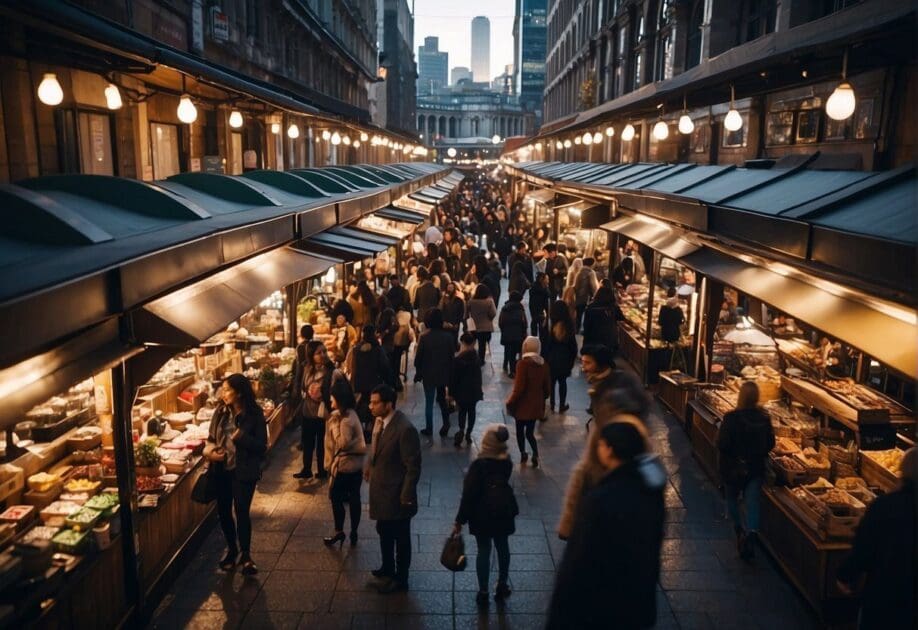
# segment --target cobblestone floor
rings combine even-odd
[[[475,606],[474,540],[467,536],[470,569],[454,575],[439,565],[439,552],[457,509],[463,473],[475,454],[475,448],[457,450],[448,439],[424,443],[419,515],[412,521],[413,551],[409,593],[382,596],[369,588],[369,571],[380,565],[377,536],[365,508],[357,548],[326,549],[321,538],[333,532],[326,485],[302,484],[290,476],[301,468],[301,454],[295,447],[299,432],[290,429],[274,449],[253,503],[253,556],[261,571],[254,577],[223,573],[216,567],[225,547],[217,527],[158,608],[151,626],[158,628],[228,628],[393,629],[540,628],[564,544],[554,532],[569,471],[582,449],[587,395],[583,378],[576,372],[569,382],[571,410],[565,415],[554,415],[538,428],[542,468],[517,467],[512,478],[521,510],[516,533],[511,539],[511,584],[514,592],[504,605],[480,614]],[[667,520],[658,597],[658,628],[754,628],[786,630],[817,627],[812,614],[793,588],[761,554],[753,567],[737,559],[730,525],[723,520],[722,501],[693,458],[688,438],[674,419],[662,416],[651,421],[656,451],[662,456],[671,476],[666,491]],[[475,443],[488,422],[508,422],[501,407],[512,381],[500,372],[501,348],[496,344],[490,364],[485,366],[485,401],[479,404]],[[408,385],[398,404],[420,428],[423,424],[423,392],[420,385]]]

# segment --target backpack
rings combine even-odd
[[[492,475],[483,482],[485,486],[482,499],[482,506],[484,511],[490,518],[498,520],[506,520],[514,518],[520,513],[513,489],[502,475]]]

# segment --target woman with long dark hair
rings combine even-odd
[[[490,290],[488,286],[482,283],[477,286],[473,298],[468,302],[467,313],[467,319],[471,319],[474,327],[472,331],[476,337],[479,362],[483,366],[486,349],[491,339],[494,328],[494,319],[498,313]]]
[[[251,557],[251,524],[250,509],[257,481],[261,475],[261,464],[267,449],[267,432],[264,414],[257,402],[250,382],[244,375],[236,373],[230,375],[224,380],[219,393],[221,404],[213,416],[204,455],[209,460],[216,490],[217,510],[227,545],[227,552],[219,564],[221,569],[228,571],[234,568],[238,560],[242,565],[244,575],[254,575],[258,570]]]
[[[555,300],[550,306],[550,328],[547,335],[543,354],[548,362],[551,378],[550,410],[555,411],[555,385],[558,390],[558,411],[564,413],[569,407],[566,402],[567,396],[567,379],[570,375],[577,358],[578,349],[575,334],[574,324],[567,306],[563,301]]]
[[[320,340],[307,343],[306,352],[309,362],[303,372],[302,383],[302,401],[299,413],[301,420],[301,437],[303,449],[303,468],[293,476],[299,479],[309,479],[313,478],[312,467],[313,456],[315,452],[318,479],[323,479],[328,476],[324,466],[324,446],[325,422],[330,410],[330,388],[335,368],[328,356],[325,345]]]
[[[325,464],[331,475],[331,483],[329,493],[334,520],[335,532],[333,536],[324,538],[324,542],[328,547],[338,543],[342,546],[345,539],[344,524],[347,506],[350,512],[350,546],[356,546],[358,539],[358,530],[361,514],[361,503],[360,492],[363,464],[366,447],[362,426],[355,410],[356,400],[352,389],[345,380],[339,379],[332,386],[331,399],[333,411],[329,418],[325,439]]]

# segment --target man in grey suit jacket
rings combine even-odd
[[[420,444],[418,431],[403,413],[395,409],[396,393],[389,385],[379,385],[370,393],[369,408],[375,419],[371,443],[365,465],[364,476],[369,483],[369,517],[377,521],[376,528],[380,538],[382,566],[372,572],[374,576],[386,580],[377,587],[380,593],[389,593],[407,590],[411,555],[410,520],[418,511],[417,488],[421,470]]]

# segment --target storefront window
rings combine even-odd
[[[154,179],[158,180],[167,178],[180,172],[179,152],[180,138],[178,126],[169,124],[157,123],[150,123]]]
[[[692,347],[697,314],[698,296],[696,286],[696,277],[694,271],[667,257],[661,255],[656,281],[653,309],[654,316],[651,331],[651,343],[659,342],[661,346],[677,344],[683,347]]]
[[[80,144],[81,172],[88,174],[101,175],[114,175],[114,166],[111,127],[111,119],[110,115],[84,112],[80,112],[78,116]]]

